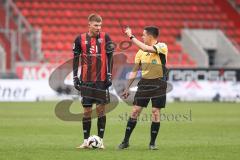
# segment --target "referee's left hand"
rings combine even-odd
[[[129,95],[129,89],[126,88],[122,94],[121,93],[121,97],[124,97],[122,98],[127,99]]]

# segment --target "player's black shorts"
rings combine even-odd
[[[137,91],[135,95],[133,104],[139,106],[143,107],[147,107],[148,104],[151,99],[152,103],[152,107],[159,108],[165,108],[166,100],[166,96],[167,82],[158,78],[159,79],[141,79],[138,83],[138,87]]]
[[[82,85],[81,93],[82,99],[81,104],[82,102],[83,107],[92,107],[93,104],[105,104],[109,103],[110,99],[109,98],[109,92],[106,87],[104,82],[98,81],[100,82],[84,82]]]

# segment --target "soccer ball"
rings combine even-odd
[[[89,148],[94,148],[92,149],[100,148],[102,144],[102,141],[100,137],[95,135],[93,135],[89,137],[87,141],[87,144]]]

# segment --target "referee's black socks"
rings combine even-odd
[[[160,122],[152,122],[151,127],[151,138],[150,145],[155,145],[155,141],[157,137],[160,127]]]
[[[98,136],[103,139],[104,135],[105,128],[106,122],[106,116],[104,115],[105,116],[98,117],[97,125],[98,131]]]
[[[88,118],[83,117],[82,121],[83,127],[84,139],[88,139],[89,135],[90,136],[91,122],[91,117],[86,117]]]
[[[135,127],[137,122],[137,119],[132,118],[130,117],[128,121],[125,133],[125,136],[123,142],[129,142],[129,137],[130,139],[131,134]]]

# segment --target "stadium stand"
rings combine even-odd
[[[29,31],[27,27],[25,27],[25,22],[24,24],[23,19],[27,22],[20,14],[20,12],[16,6],[14,5],[12,6],[13,3],[8,3],[8,5],[5,4],[7,3],[2,3],[2,1],[0,1],[0,20],[1,18],[0,25],[0,41],[1,45],[3,45],[7,53],[6,56],[6,68],[9,72],[10,70],[14,72],[15,68],[14,66],[15,61],[25,61],[25,62],[34,60],[33,59],[31,53],[32,52],[31,48],[31,44],[28,42],[32,41],[28,39],[30,36]],[[7,8],[8,10],[10,12],[7,12]],[[33,55],[36,56],[36,54]],[[8,2],[10,1],[5,1]]]
[[[10,44],[6,38],[4,34],[4,32],[0,32],[0,42],[2,46],[7,53],[11,53],[10,52]],[[0,3],[0,19],[4,21],[5,19],[5,13],[2,5]],[[10,68],[10,55],[8,54],[6,56],[6,68]],[[3,26],[2,21],[0,23],[0,27]]]
[[[196,66],[195,62],[184,50],[179,43],[179,39],[181,38],[181,29],[186,28],[221,29],[235,45],[240,45],[240,29],[233,18],[228,12],[232,12],[233,8],[223,9],[222,4],[215,0],[158,0],[90,0],[86,1],[64,0],[16,0],[14,1],[22,13],[33,26],[42,30],[42,48],[44,55],[46,61],[53,63],[60,63],[71,57],[72,55],[70,51],[72,47],[72,43],[74,39],[78,34],[86,31],[87,27],[87,17],[90,13],[95,12],[99,13],[104,19],[103,30],[109,33],[114,41],[118,44],[117,51],[119,52],[123,52],[119,47],[120,42],[127,39],[122,32],[122,26],[127,25],[132,27],[136,36],[140,37],[144,26],[151,25],[153,24],[159,27],[161,36],[160,41],[166,42],[169,47],[169,55],[168,62],[170,67],[194,67]],[[132,47],[127,50],[129,52],[136,52],[137,48],[136,47]],[[132,61],[135,54],[127,54],[128,58]]]

